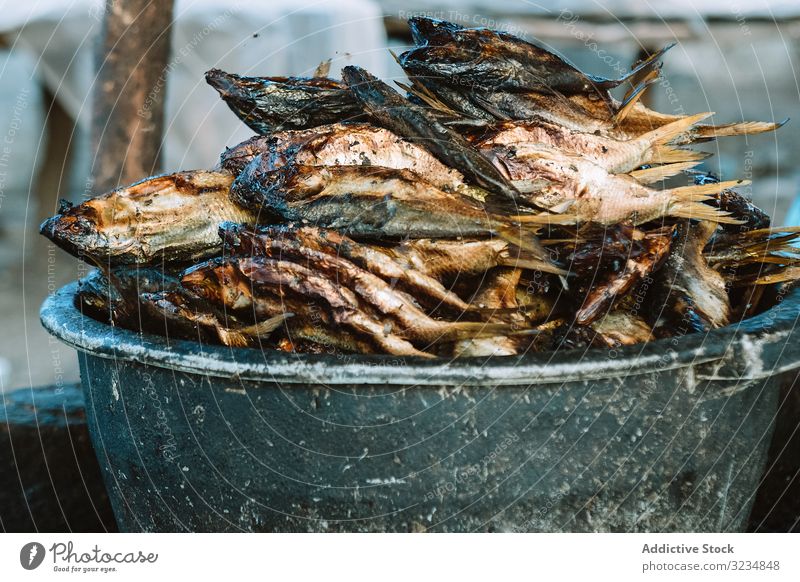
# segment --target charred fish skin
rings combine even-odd
[[[347,89],[339,82],[325,78],[269,77],[246,77],[224,72],[218,69],[212,69],[206,73],[206,81],[217,90],[224,101],[242,121],[259,134],[266,135],[281,129],[302,129],[332,123],[363,118],[363,110]]]
[[[658,67],[660,57],[674,45],[668,46],[618,79],[608,79],[584,73],[563,58],[535,44],[526,41],[515,35],[486,28],[467,28],[425,17],[415,17],[409,20],[413,38],[419,47],[401,55],[401,62],[415,61],[418,66],[424,67],[428,75],[453,78],[453,73],[460,72],[468,79],[486,83],[495,90],[537,90],[549,93],[591,93],[606,96],[608,90],[618,86],[636,75]]]
[[[671,247],[672,237],[672,232],[654,235],[646,235],[637,229],[634,233],[632,244],[633,249],[624,259],[624,263],[621,268],[592,285],[575,315],[575,321],[580,325],[592,325],[599,319],[610,314],[613,306],[633,288],[640,281],[650,276],[659,269],[666,258]]]
[[[723,230],[730,232],[744,232],[768,228],[771,223],[771,217],[741,194],[733,190],[727,189],[720,192],[717,202],[718,207],[722,210],[727,212],[733,217],[741,221],[741,224],[731,225],[723,225]],[[698,172],[694,178],[694,184],[701,185],[720,183],[719,177],[709,172]]]
[[[279,132],[268,137],[256,136],[226,151],[221,158],[220,166],[238,176],[256,157],[261,156],[261,172],[279,169],[290,164],[317,166],[338,166],[347,165],[370,166],[412,170],[427,181],[445,190],[466,190],[463,176],[456,170],[445,165],[424,148],[409,142],[383,128],[361,123],[323,125],[311,131],[304,130]]]
[[[220,235],[226,247],[231,249],[231,255],[242,254],[252,256],[281,256],[287,239],[310,248],[319,250],[351,262],[357,267],[370,272],[412,293],[419,302],[439,307],[446,306],[459,313],[470,311],[470,306],[454,293],[448,290],[437,280],[395,259],[389,250],[382,247],[360,244],[336,231],[311,227],[302,227],[291,225],[261,228],[256,231],[234,224],[226,223],[220,226]]]
[[[471,183],[516,201],[517,191],[500,172],[469,144],[461,135],[439,122],[435,116],[421,107],[412,104],[384,83],[359,67],[350,66],[343,68],[343,77],[349,88],[362,104],[373,121],[398,135],[424,147],[445,164],[459,170]]]
[[[384,168],[349,166],[330,167],[310,166],[287,166],[278,170],[262,172],[255,160],[237,179],[231,191],[236,201],[253,209],[262,209],[279,215],[286,220],[301,221],[324,228],[337,230],[348,236],[375,238],[394,238],[415,237],[451,238],[461,236],[489,236],[496,230],[486,213],[475,203],[464,197],[438,190],[409,171]]]
[[[175,262],[198,260],[212,255],[219,250],[217,227],[220,222],[227,221],[254,223],[256,215],[233,203],[228,195],[234,177],[226,172],[188,171],[148,178],[69,208],[42,223],[40,230],[43,235],[74,256],[98,265],[151,264],[160,260]]]
[[[410,355],[430,357],[404,338],[392,332],[385,322],[379,320],[371,313],[363,309],[355,293],[309,268],[290,261],[273,259],[262,257],[244,257],[226,261],[252,286],[254,297],[264,292],[284,296],[288,296],[301,301],[308,301],[329,311],[332,323],[366,335],[385,353],[397,355]],[[197,269],[190,272],[186,272],[182,278],[182,283],[189,288],[199,284],[203,287],[205,276],[203,270]]]
[[[570,155],[578,156],[603,168],[610,173],[628,173],[645,164],[671,164],[681,162],[698,162],[706,158],[708,154],[669,147],[664,144],[689,130],[693,125],[712,114],[704,113],[682,119],[630,140],[621,140],[594,133],[586,133],[568,129],[561,126],[539,120],[506,122],[487,129],[474,143],[487,156],[502,155],[505,159],[525,155],[526,151],[544,147],[553,148]]]
[[[655,278],[653,301],[653,309],[649,310],[652,324],[658,325],[657,317],[678,327],[678,333],[705,332],[727,325],[730,321],[731,309],[725,280],[721,274],[709,266],[703,254],[703,250],[716,229],[716,224],[705,221],[694,223],[688,220],[681,220],[676,227],[675,236],[669,256]]]
[[[531,228],[502,216],[489,212],[481,203],[458,192],[444,192],[410,171],[368,166],[285,166],[279,170],[262,172],[250,166],[238,177],[230,193],[238,203],[248,206],[255,212],[279,214],[285,220],[302,222],[324,228],[337,230],[355,239],[450,238],[467,237],[474,238],[499,237],[528,252],[527,261],[538,260],[538,269],[548,272],[564,274],[563,270],[552,264]]]
[[[155,293],[179,290],[180,284],[177,277],[155,268],[119,267],[106,273],[101,270],[94,270],[87,276],[79,280],[76,301],[81,310],[102,321],[134,331],[144,331],[151,330],[153,326],[143,314],[141,295],[145,293]]]

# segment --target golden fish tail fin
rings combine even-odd
[[[668,190],[670,201],[668,213],[670,216],[700,220],[706,220],[719,223],[734,224],[743,224],[743,221],[731,217],[730,213],[708,205],[704,203],[723,190],[730,188],[750,184],[748,180],[736,180],[709,184],[688,186]]]
[[[694,115],[687,116],[661,126],[638,137],[635,141],[653,146],[667,144],[688,131],[688,130],[701,121],[710,117],[715,113],[711,112],[705,112]]]
[[[723,137],[746,135],[752,135],[770,132],[778,129],[787,123],[789,119],[778,122],[761,122],[755,121],[737,122],[721,125],[707,125],[695,127],[691,132],[686,143],[690,143],[694,141],[705,141]]]
[[[650,184],[661,181],[669,177],[677,175],[698,165],[701,161],[689,161],[687,162],[680,162],[632,171],[627,174],[643,184]]]
[[[714,155],[708,152],[703,152],[680,148],[667,145],[656,145],[650,149],[646,160],[648,164],[668,164],[693,161],[701,162]]]

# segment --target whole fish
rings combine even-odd
[[[292,131],[280,132],[268,138],[255,138],[237,146],[223,155],[221,166],[238,174],[257,156],[261,155],[261,172],[278,169],[288,164],[315,166],[342,166],[346,165],[371,166],[410,170],[436,186],[446,190],[469,190],[460,172],[443,164],[424,148],[403,139],[388,130],[366,124],[332,124],[309,131]]]
[[[395,259],[387,248],[358,243],[335,231],[309,227],[283,226],[262,228],[256,231],[231,223],[224,223],[220,228],[220,235],[227,249],[231,249],[236,255],[264,256],[268,257],[281,256],[288,244],[292,246],[302,246],[328,253],[337,258],[342,258],[413,294],[418,301],[434,305],[434,307],[447,306],[459,312],[468,311],[472,308],[457,295],[444,287],[440,281]]]
[[[533,254],[542,262],[541,269],[563,274],[562,270],[547,263],[546,254],[535,235],[501,216],[491,214],[477,201],[457,193],[445,192],[426,182],[411,171],[372,167],[350,166],[285,166],[279,170],[262,172],[258,157],[238,176],[230,192],[236,202],[257,211],[262,210],[292,221],[300,221],[324,228],[333,229],[351,237],[372,239],[485,237],[498,236]]]
[[[263,290],[270,294],[307,299],[330,311],[334,324],[345,326],[355,332],[365,334],[386,353],[398,355],[430,355],[415,348],[410,341],[426,345],[441,341],[454,341],[460,338],[494,334],[507,330],[507,326],[472,322],[449,322],[432,319],[400,294],[391,290],[386,283],[353,265],[343,268],[326,253],[315,255],[306,248],[306,259],[314,260],[313,269],[288,260],[278,260],[261,257],[245,257],[202,264],[184,273],[181,283],[194,293],[209,300],[215,297],[224,297],[229,301],[233,295],[216,289],[239,277],[212,272],[234,268],[253,288],[253,294],[258,295]],[[348,280],[340,282],[330,275],[334,271]]]
[[[450,240],[420,238],[404,241],[396,246],[383,249],[407,269],[414,269],[440,281],[451,281],[461,277],[468,277],[488,271],[497,267],[507,267],[536,270],[542,270],[542,262],[538,256],[529,253],[500,238],[473,240]]]
[[[688,220],[681,220],[676,227],[676,235],[668,257],[654,279],[652,302],[653,308],[647,311],[655,326],[662,327],[666,324],[675,326],[677,333],[704,332],[727,325],[730,321],[731,308],[725,280],[721,274],[709,266],[702,251],[717,228],[716,223],[705,221],[694,223]]]
[[[425,109],[411,103],[384,83],[359,67],[347,66],[342,71],[344,80],[354,95],[364,107],[372,121],[402,137],[425,148],[446,165],[459,170],[470,183],[504,196],[512,201],[516,199],[517,191],[497,170],[458,133],[442,124],[435,116]]]
[[[471,106],[478,108],[498,121],[519,120],[529,121],[537,120],[585,133],[592,133],[620,140],[628,140],[687,117],[682,115],[663,114],[649,109],[638,102],[630,104],[623,119],[617,117],[625,104],[612,98],[608,101],[596,96],[576,94],[572,95],[554,94],[550,95],[533,91],[495,91],[471,88],[461,93]],[[753,121],[735,122],[720,125],[698,124],[675,139],[671,145],[679,146],[721,137],[752,135],[774,131],[783,126],[788,120],[778,122],[757,122]],[[458,113],[465,115],[475,115],[470,108],[461,107],[458,100],[450,99],[446,102]]]
[[[271,318],[283,312],[283,300],[286,296],[290,302],[307,301],[329,312],[331,324],[343,326],[353,332],[363,334],[383,352],[398,355],[426,355],[406,340],[394,333],[391,328],[361,309],[357,298],[353,292],[308,268],[289,261],[278,261],[261,257],[242,257],[235,259],[215,260],[197,265],[184,273],[180,281],[189,292],[210,302],[220,299],[223,306],[233,309],[253,309],[252,297],[267,298],[280,297],[281,301],[271,302],[277,313],[270,313]],[[263,302],[259,307],[264,310]]]
[[[337,81],[325,78],[271,77],[247,77],[212,69],[206,73],[206,81],[217,90],[222,98],[236,115],[253,130],[264,136],[283,129],[303,129],[343,121],[363,119],[363,109],[346,87]]]
[[[219,223],[227,221],[255,224],[258,216],[234,203],[228,195],[234,177],[226,172],[188,171],[148,178],[132,185],[86,201],[76,206],[64,203],[58,214],[44,221],[40,228],[41,233],[63,249],[75,256],[99,265],[148,264],[163,260],[181,262],[205,258],[217,252],[220,246],[217,230]]]
[[[385,353],[385,349],[381,349],[366,336],[337,324],[331,314],[303,296],[290,296],[284,292],[272,293],[263,288],[256,289],[253,284],[238,268],[238,263],[217,259],[197,266],[186,274],[185,287],[194,295],[202,298],[212,305],[221,305],[225,311],[252,320],[269,320],[282,314],[292,313],[291,319],[285,322],[283,339],[292,345],[308,343],[330,353],[359,353],[364,354]],[[421,355],[412,346],[400,338],[393,336],[384,341],[380,337],[377,342],[390,350]],[[276,343],[280,349],[281,339]]]
[[[547,146],[584,158],[612,173],[628,173],[645,164],[667,164],[681,162],[700,161],[707,158],[709,154],[671,147],[666,145],[701,120],[711,115],[711,113],[700,113],[674,122],[630,140],[620,140],[592,133],[583,133],[549,123],[538,121],[506,122],[490,128],[476,143],[476,147],[490,155],[494,155],[498,151],[507,158],[514,157],[519,149],[525,146]]]
[[[136,331],[146,331],[150,329],[149,318],[143,316],[140,298],[142,293],[153,293],[178,290],[180,284],[178,279],[160,269],[125,266],[114,268],[107,272],[96,269],[78,281],[78,289],[76,293],[76,300],[82,311],[94,318],[107,323]]]
[[[529,90],[547,93],[588,93],[607,95],[607,91],[639,75],[658,68],[660,59],[674,44],[658,52],[618,79],[608,79],[583,73],[566,60],[543,48],[511,34],[484,28],[468,28],[423,17],[417,17],[409,20],[414,41],[425,43],[399,56],[402,66],[415,76],[448,79],[452,82],[498,90]]]
[[[549,210],[554,214],[550,217],[542,215],[516,219],[541,224],[549,218],[558,223],[579,223],[592,222],[609,225],[629,221],[636,225],[667,216],[701,219],[738,224],[738,220],[732,218],[725,212],[704,204],[712,195],[732,186],[747,185],[748,181],[732,181],[721,183],[690,186],[664,190],[653,189],[626,175],[610,174],[603,168],[581,157],[567,155],[551,148],[528,146],[518,148],[516,155],[511,158],[499,154],[493,160],[520,189],[525,200],[537,207]],[[671,166],[661,166],[668,171]]]
[[[566,99],[579,111],[585,112],[604,127],[596,127],[622,139],[635,137],[686,117],[685,115],[661,113],[650,109],[640,102],[633,103],[623,120],[617,119],[616,114],[622,104],[612,99],[610,106],[600,100],[584,95],[571,95]],[[724,137],[751,135],[775,131],[787,123],[788,119],[778,122],[763,122],[751,121],[733,122],[719,125],[699,124],[683,134],[680,139],[675,141],[673,145],[682,145]]]
[[[153,293],[142,293],[141,300],[144,310],[148,311],[152,318],[165,324],[166,334],[185,339],[215,342],[232,347],[245,347],[253,345],[259,345],[262,339],[270,336],[292,313],[281,313],[269,319],[250,325],[244,324],[229,314],[219,315],[212,310],[199,307],[197,301],[193,301],[179,290]]]
[[[331,232],[305,228],[287,231],[274,230],[255,239],[251,237],[250,242],[257,247],[261,255],[269,258],[302,262],[313,266],[315,272],[351,289],[361,301],[368,304],[383,317],[389,317],[399,325],[403,336],[432,343],[449,334],[484,333],[484,326],[475,323],[451,324],[429,318],[414,300],[397,290],[392,280],[387,281],[369,270],[358,266],[341,255],[324,240]],[[240,240],[247,237],[247,232],[239,232]],[[387,261],[382,261],[383,268],[388,268]],[[376,263],[374,255],[370,267]],[[427,284],[424,289],[429,290],[431,286]],[[468,307],[462,303],[456,307]]]

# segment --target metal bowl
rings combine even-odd
[[[765,463],[781,379],[800,365],[797,323],[800,292],[787,293],[772,309],[732,327],[613,350],[573,350],[513,357],[433,361],[385,356],[302,355],[200,344],[122,330],[84,316],[74,305],[75,283],[47,298],[40,313],[47,331],[78,350],[91,434],[121,530],[130,531],[738,531],[744,527]]]

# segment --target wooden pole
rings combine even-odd
[[[107,0],[99,48],[94,92],[91,137],[95,156],[92,164],[93,192],[99,193],[136,181],[159,171],[161,144],[164,122],[164,108],[173,8],[173,0]]]

